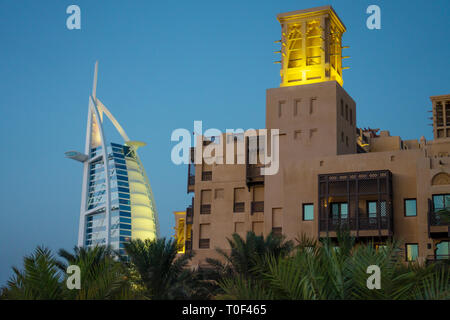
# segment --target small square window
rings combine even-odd
[[[405,199],[404,204],[405,212],[405,216],[409,217],[412,216],[416,216],[417,214],[416,203],[416,199]]]
[[[418,244],[406,244],[406,261],[416,261],[418,256]]]
[[[303,220],[306,221],[310,221],[314,220],[314,204],[303,204]]]

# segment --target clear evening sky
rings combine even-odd
[[[203,128],[263,128],[265,124],[265,89],[279,86],[279,56],[272,51],[279,51],[280,27],[276,17],[278,13],[331,4],[346,26],[344,55],[352,56],[343,63],[352,68],[344,71],[344,87],[357,103],[357,127],[381,128],[406,139],[432,138],[429,95],[450,94],[450,1],[312,0],[242,1],[127,1],[57,0],[49,1],[1,0],[0,7],[0,129],[2,138],[0,199],[2,204],[0,228],[0,286],[12,274],[11,265],[21,266],[23,256],[42,244],[55,250],[62,248],[71,249],[77,242],[82,176],[82,164],[63,158],[66,150],[84,150],[88,99],[91,88],[95,60],[99,60],[99,80],[97,95],[119,121],[131,139],[149,143],[139,152],[150,180],[158,208],[162,236],[172,236],[174,223],[172,211],[184,209],[190,202],[186,192],[187,166],[175,166],[170,159],[170,151],[175,144],[170,141],[171,132],[178,127],[193,130],[193,120],[203,120]],[[66,25],[66,9],[71,3],[81,7],[81,30],[67,30]],[[373,3],[381,7],[381,30],[369,30],[366,26],[366,8]]]

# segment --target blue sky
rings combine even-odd
[[[84,150],[88,97],[91,90],[94,62],[99,59],[99,80],[97,95],[116,117],[132,139],[145,141],[149,144],[139,152],[152,185],[159,213],[162,236],[173,235],[173,211],[185,208],[189,201],[186,191],[187,167],[174,165],[170,160],[171,134],[175,128],[193,129],[193,120],[203,120],[203,128],[263,128],[265,121],[265,89],[279,86],[279,66],[272,63],[280,58],[274,52],[280,47],[272,42],[280,38],[280,27],[276,17],[277,13],[331,4],[347,27],[343,43],[350,46],[344,53],[352,57],[344,62],[352,68],[344,72],[344,87],[357,103],[357,126],[386,129],[405,139],[432,138],[429,116],[430,105],[429,96],[450,93],[450,19],[450,4],[449,0],[419,1],[349,1],[260,1],[64,1],[3,0],[0,4],[0,128],[2,142],[0,198],[2,205],[0,231],[0,285],[9,278],[12,265],[21,266],[23,256],[40,244],[56,249],[61,248],[71,249],[76,243],[77,237],[82,175],[81,164],[63,158],[66,150]],[[382,30],[366,29],[366,9],[372,3],[381,7]],[[81,30],[67,30],[66,25],[66,9],[72,3],[81,7]]]

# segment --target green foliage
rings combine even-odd
[[[129,281],[132,273],[118,259],[116,254],[106,247],[96,247],[87,249],[85,248],[75,247],[73,254],[63,249],[58,250],[59,256],[63,258],[66,262],[60,262],[59,266],[61,270],[65,275],[63,282],[65,284],[68,277],[65,272],[69,265],[77,265],[80,269],[81,277],[81,283],[80,290],[74,289],[70,290],[65,286],[67,292],[66,295],[68,299],[81,300],[91,300],[100,299],[104,300],[111,299],[120,299],[139,298],[139,293],[132,290],[131,286],[133,282]]]
[[[437,212],[437,213],[439,216],[442,223],[450,223],[450,208],[445,208],[438,211]]]
[[[208,258],[206,260],[212,268],[212,273],[215,279],[220,279],[226,276],[230,276],[239,275],[245,277],[257,277],[258,275],[254,272],[254,268],[265,264],[265,255],[272,255],[278,257],[285,257],[293,250],[293,241],[285,241],[284,237],[279,237],[269,234],[265,240],[263,236],[258,236],[252,232],[248,232],[245,241],[241,236],[236,233],[233,234],[231,239],[227,239],[232,251],[229,253],[221,249],[216,249],[224,261],[216,259]]]
[[[58,268],[58,263],[49,249],[44,247],[38,246],[32,254],[24,257],[23,264],[23,270],[13,267],[14,274],[7,283],[7,287],[3,288],[2,298],[16,300],[51,300],[62,299],[64,296],[64,289],[61,284],[60,279],[61,274]]]
[[[138,283],[145,289],[145,296],[150,299],[156,300],[167,299],[186,299],[196,295],[194,291],[198,288],[192,271],[186,268],[187,263],[192,257],[188,255],[182,255],[177,258],[178,247],[175,241],[163,239],[152,240],[135,240],[125,245],[125,249],[130,259],[130,265],[139,275]]]
[[[217,295],[217,299],[256,299],[311,300],[355,299],[359,300],[378,299],[450,299],[450,277],[449,268],[436,265],[422,266],[415,264],[405,265],[398,242],[387,243],[385,247],[377,249],[371,244],[357,244],[347,231],[339,235],[337,245],[328,240],[318,243],[303,236],[298,241],[295,252],[291,255],[276,255],[267,253],[252,266],[247,274],[241,274],[237,277],[226,277],[218,282],[223,292]],[[368,289],[367,280],[369,275],[366,268],[371,265],[377,265],[381,272],[381,289]],[[249,251],[244,250],[236,256],[244,255]],[[244,244],[235,248],[245,248]],[[238,261],[248,261],[242,258]]]
[[[126,245],[127,260],[106,247],[84,248],[75,247],[73,251],[59,250],[60,262],[48,248],[37,247],[31,255],[25,256],[22,269],[13,268],[14,274],[0,292],[0,299],[213,299],[266,300],[274,299],[297,300],[349,299],[354,300],[387,299],[419,299],[450,300],[450,268],[442,263],[423,265],[416,263],[405,264],[400,242],[392,241],[377,249],[372,243],[360,244],[345,231],[339,233],[336,244],[327,239],[320,242],[310,239],[303,235],[296,239],[296,243],[271,235],[265,238],[249,232],[244,239],[235,233],[229,240],[230,250],[217,250],[223,259],[208,259],[209,267],[201,267],[194,270],[187,267],[192,255],[177,255],[178,248],[175,241],[163,239],[142,241],[137,239]],[[81,273],[81,290],[69,290],[66,285],[67,277],[66,270],[69,265],[79,265]],[[366,286],[369,275],[366,268],[371,265],[379,266],[381,274],[381,289],[371,289]]]

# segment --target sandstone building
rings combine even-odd
[[[276,175],[261,175],[261,164],[248,164],[249,157],[262,148],[271,148],[271,144],[258,138],[257,151],[248,146],[251,138],[237,134],[225,134],[215,139],[204,137],[197,147],[223,142],[223,157],[226,157],[226,144],[234,144],[235,160],[244,160],[245,164],[195,164],[194,160],[200,152],[192,151],[187,190],[193,195],[192,203],[186,210],[175,213],[177,240],[184,245],[182,251],[195,250],[194,265],[203,264],[206,257],[217,257],[215,248],[229,249],[227,239],[235,232],[244,237],[248,230],[265,236],[272,232],[294,239],[303,233],[314,238],[336,237],[336,230],[341,226],[348,227],[357,240],[363,242],[370,240],[381,246],[389,238],[401,239],[404,244],[405,260],[449,259],[450,230],[448,220],[443,219],[440,211],[450,206],[450,95],[431,96],[434,140],[404,140],[385,131],[358,128],[356,121],[357,106],[351,96],[343,89],[342,42],[345,27],[330,5],[277,15],[282,30],[281,47],[281,86],[266,91],[266,130],[279,129],[279,169]],[[243,151],[237,146],[240,141],[244,146]]]

